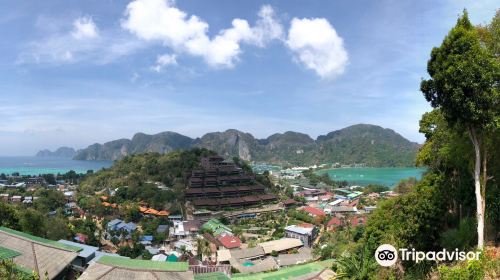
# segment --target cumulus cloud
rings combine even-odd
[[[177,65],[176,55],[174,54],[163,54],[165,55],[160,55],[157,57],[156,66],[155,64],[152,68],[153,71],[157,72],[161,72],[163,68],[169,65]]]
[[[125,17],[122,21],[122,27],[142,39],[149,41],[159,41],[176,52],[182,52],[201,57],[211,66],[218,67],[233,67],[242,51],[240,47],[242,43],[263,47],[270,41],[282,37],[283,28],[280,22],[276,19],[274,11],[270,5],[264,5],[258,13],[259,18],[253,27],[244,19],[234,19],[230,28],[221,30],[211,39],[208,34],[209,24],[195,15],[189,15],[175,6],[175,2],[170,0],[136,0],[128,4],[125,13]]]
[[[94,38],[98,36],[98,29],[96,25],[90,17],[80,17],[73,22],[73,26],[74,28],[71,34],[74,38],[80,40],[90,38]]]
[[[293,53],[296,60],[307,68],[313,70],[322,78],[333,78],[343,73],[348,62],[348,55],[343,43],[343,39],[338,35],[336,31],[325,18],[301,19],[293,18],[290,27],[286,44]]]

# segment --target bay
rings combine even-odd
[[[20,175],[30,175],[66,173],[71,170],[73,170],[78,173],[85,173],[89,170],[97,171],[109,167],[114,163],[111,161],[90,161],[74,160],[66,158],[46,157],[37,157],[21,156],[17,157],[13,156],[11,157],[0,157],[0,174],[2,173],[10,175],[15,172],[19,172]]]
[[[377,184],[390,187],[394,187],[401,179],[405,179],[409,177],[416,177],[417,179],[421,179],[422,175],[426,170],[425,168],[394,168],[389,167],[385,168],[342,168],[328,169],[317,171],[319,175],[326,173],[335,181],[348,181],[350,184],[364,186],[371,184]]]

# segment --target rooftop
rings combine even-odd
[[[241,241],[238,237],[230,235],[226,235],[218,238],[218,239],[225,248],[230,249],[237,248],[241,246]]]
[[[127,268],[134,269],[139,269],[161,271],[187,271],[189,267],[187,262],[156,262],[145,260],[139,260],[108,256],[103,256],[99,259],[98,263],[111,266]]]
[[[11,259],[13,258],[21,255],[21,253],[4,247],[0,247],[0,260]]]
[[[109,256],[102,256],[98,261],[90,265],[78,280],[113,280],[130,279],[134,280],[153,279],[171,279],[175,280],[194,279],[193,273],[188,270],[189,267],[187,262],[162,262],[142,260],[135,260]]]
[[[265,254],[269,254],[273,251],[279,252],[282,251],[299,247],[303,245],[302,241],[300,239],[290,238],[284,238],[276,240],[270,241],[269,241],[257,244],[260,245],[263,249]]]
[[[87,245],[70,241],[66,240],[59,240],[58,242],[63,244],[75,247],[78,247],[82,249],[83,250],[79,251],[79,256],[84,258],[88,258],[89,257],[96,252],[99,248],[97,247]]]
[[[310,235],[312,232],[314,228],[315,227],[302,227],[295,225],[291,225],[286,227],[285,226],[285,231],[289,231],[303,235]]]
[[[280,269],[276,271],[259,273],[238,273],[232,275],[232,279],[247,280],[258,280],[281,279],[310,279],[315,277],[319,274],[325,270],[329,269],[332,264],[332,260],[325,260],[327,261],[316,262],[300,265],[293,266]]]
[[[12,258],[14,263],[25,271],[33,271],[43,275],[47,273],[49,279],[53,279],[73,261],[78,256],[77,252],[83,249],[59,243],[58,242],[34,236],[3,227],[0,227],[0,245],[3,256],[7,258]]]

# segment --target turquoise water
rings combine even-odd
[[[401,179],[405,179],[409,177],[415,177],[419,180],[426,169],[424,168],[337,168],[335,169],[320,170],[316,173],[320,174],[327,173],[334,181],[347,181],[352,184],[355,185],[365,186],[369,184],[377,184],[391,187],[398,183]]]
[[[89,170],[97,171],[103,168],[107,168],[111,166],[113,162],[111,161],[84,161],[61,158],[27,157],[0,157],[0,173],[9,174],[16,172],[18,172],[22,175],[29,175],[66,173],[67,171],[73,170],[78,173],[85,173]]]
[[[251,262],[246,262],[242,264],[243,266],[248,267],[256,265],[255,264]]]

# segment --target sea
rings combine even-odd
[[[114,163],[111,161],[92,161],[74,160],[66,158],[24,156],[22,157],[0,157],[0,174],[3,173],[8,175],[17,172],[21,175],[57,174],[62,174],[72,170],[78,173],[85,173],[89,170],[97,171],[109,167]]]
[[[327,169],[318,171],[317,174],[327,173],[334,181],[348,181],[350,184],[364,186],[371,184],[376,184],[390,187],[394,187],[401,179],[405,179],[409,177],[415,177],[420,180],[426,169],[424,168],[394,168],[388,167],[386,168],[343,168]]]

